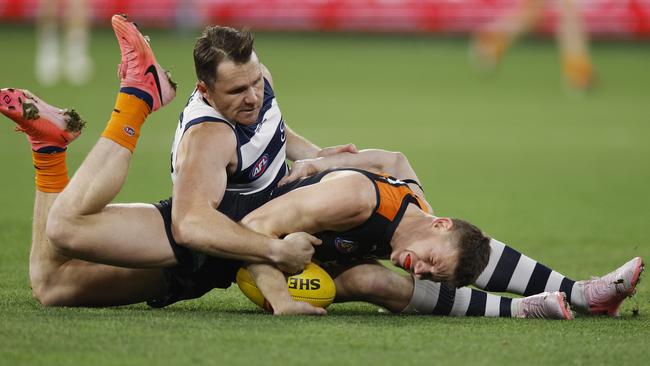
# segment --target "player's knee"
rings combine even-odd
[[[74,297],[65,295],[63,292],[55,288],[46,288],[38,290],[32,290],[33,297],[42,305],[46,307],[60,307],[67,306],[72,307],[81,305],[76,303]]]
[[[51,306],[62,306],[66,305],[64,300],[69,300],[63,298],[60,293],[52,283],[52,281],[45,276],[30,276],[30,280],[32,292],[32,295],[41,305],[50,307]]]
[[[80,296],[80,289],[78,285],[62,279],[56,272],[36,271],[30,272],[30,281],[32,292],[32,296],[42,305],[47,307],[68,306],[83,306],[84,304],[80,302],[83,298]]]
[[[54,215],[51,213],[47,220],[45,233],[53,248],[60,254],[67,255],[75,252],[73,239],[74,239],[75,228],[77,224],[73,223],[70,218],[62,214]]]
[[[46,287],[32,284],[32,294],[33,298],[37,300],[41,305],[49,307],[52,306],[60,306],[55,296],[53,296],[52,291]]]
[[[336,282],[337,290],[337,298],[340,301],[363,301],[382,306],[392,312],[399,312],[407,305],[412,293],[412,281],[410,276],[401,275],[386,269],[375,266],[359,266],[348,273],[338,277]]]
[[[385,291],[385,285],[383,279],[368,273],[357,272],[354,276],[347,277],[341,284],[337,284],[337,288],[340,286],[344,288],[347,295],[353,298],[364,299]]]

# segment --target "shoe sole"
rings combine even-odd
[[[566,294],[563,292],[559,292],[557,297],[558,303],[562,311],[565,320],[572,320],[573,316],[571,310],[570,311],[570,306],[566,299]]]
[[[10,88],[0,91],[0,98],[3,98],[3,102],[6,103],[6,108],[8,112],[17,110],[17,105],[11,105],[5,100],[5,96],[9,98],[15,98],[22,110],[22,115],[7,116],[15,122],[20,125],[20,122],[16,121],[17,118],[23,121],[35,121],[41,118],[41,111],[37,105],[38,99],[28,92],[20,89]],[[48,109],[57,110],[57,109],[61,111],[64,117],[65,127],[62,131],[73,133],[81,132],[86,123],[74,109],[68,110],[61,110],[57,108],[49,105],[43,102]],[[13,94],[10,97],[7,93]],[[49,111],[45,114],[48,114],[52,111]],[[51,124],[56,124],[50,121]]]
[[[631,282],[631,290],[632,290],[628,296],[629,296],[633,295],[636,291],[636,287],[640,281],[641,277],[642,272],[643,274],[644,268],[644,263],[642,258],[638,257],[639,262],[636,269]]]

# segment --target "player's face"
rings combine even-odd
[[[436,218],[434,222],[434,229],[429,234],[412,242],[407,246],[398,250],[393,251],[390,258],[393,264],[406,270],[414,275],[417,279],[426,279],[439,282],[452,281],[454,272],[456,268],[458,260],[458,254],[454,237],[450,230],[453,225],[451,220],[443,218]]]
[[[217,69],[217,79],[211,90],[206,89],[204,95],[215,109],[216,109],[228,120],[245,125],[250,125],[256,122],[260,112],[263,101],[264,85],[262,70],[257,54],[253,53],[249,62],[242,64],[237,64],[231,61],[225,61],[220,64]]]

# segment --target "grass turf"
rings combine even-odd
[[[513,49],[496,77],[478,77],[466,64],[466,41],[422,37],[258,34],[257,46],[263,61],[273,72],[276,92],[287,122],[292,128],[322,146],[354,141],[360,148],[379,147],[406,152],[417,171],[438,214],[468,218],[495,237],[577,280],[608,272],[636,254],[650,258],[647,236],[650,171],[649,120],[645,104],[650,96],[650,46],[638,43],[596,43],[593,51],[600,87],[586,96],[566,95],[561,86],[556,52],[551,42],[526,42]],[[11,124],[6,118],[0,137],[0,151],[5,165],[1,184],[3,209],[0,213],[0,279],[0,364],[122,365],[149,364],[461,364],[646,364],[650,334],[650,287],[642,281],[637,297],[624,303],[622,318],[579,318],[571,322],[395,316],[378,313],[374,306],[362,304],[333,305],[327,318],[277,318],[261,313],[234,288],[160,310],[151,310],[143,305],[106,309],[41,308],[30,296],[27,270],[33,190],[31,161],[24,137],[11,133]],[[96,62],[95,80],[81,90],[64,84],[54,88],[39,87],[32,76],[33,30],[23,27],[1,26],[6,51],[0,59],[0,86],[26,87],[54,105],[74,107],[90,122],[84,136],[69,151],[69,169],[77,167],[96,139],[110,113],[118,82],[114,70],[120,56],[111,33],[99,30],[93,37],[92,52]],[[158,58],[180,84],[178,100],[151,117],[144,129],[127,182],[117,201],[152,202],[170,195],[169,152],[177,117],[194,82],[191,54],[194,35],[150,31]],[[638,307],[640,315],[632,316],[632,307]]]

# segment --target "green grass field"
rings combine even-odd
[[[466,40],[403,36],[257,34],[257,49],[274,76],[276,92],[287,122],[300,133],[322,146],[353,142],[361,148],[378,147],[405,152],[417,170],[431,202],[439,214],[467,218],[497,238],[576,280],[608,272],[637,254],[649,259],[650,185],[650,43],[595,43],[593,51],[600,87],[586,96],[567,95],[562,89],[557,54],[551,41],[526,42],[513,49],[496,77],[481,77],[468,68]],[[367,304],[332,305],[326,318],[296,317],[278,318],[263,313],[245,299],[236,287],[161,310],[152,310],[143,305],[101,309],[42,308],[31,296],[28,279],[28,261],[33,190],[33,173],[28,144],[4,118],[0,130],[0,153],[4,165],[0,187],[2,192],[0,219],[0,365],[254,365],[258,364],[345,365],[443,365],[602,364],[639,365],[648,363],[650,331],[650,285],[642,281],[635,298],[626,302],[618,319],[582,317],[566,322],[386,315]],[[1,26],[4,52],[0,58],[0,87],[26,87],[54,105],[75,107],[90,122],[84,136],[69,149],[69,169],[76,168],[97,138],[111,112],[118,83],[114,72],[120,53],[112,34],[105,30],[96,32],[91,50],[96,61],[96,78],[82,90],[64,84],[55,88],[39,87],[33,77],[34,34],[30,28]],[[170,196],[169,153],[177,118],[194,83],[191,53],[194,35],[150,31],[159,61],[172,71],[180,86],[177,100],[147,121],[126,185],[117,200],[151,202]],[[639,308],[639,316],[631,315],[634,305]]]

